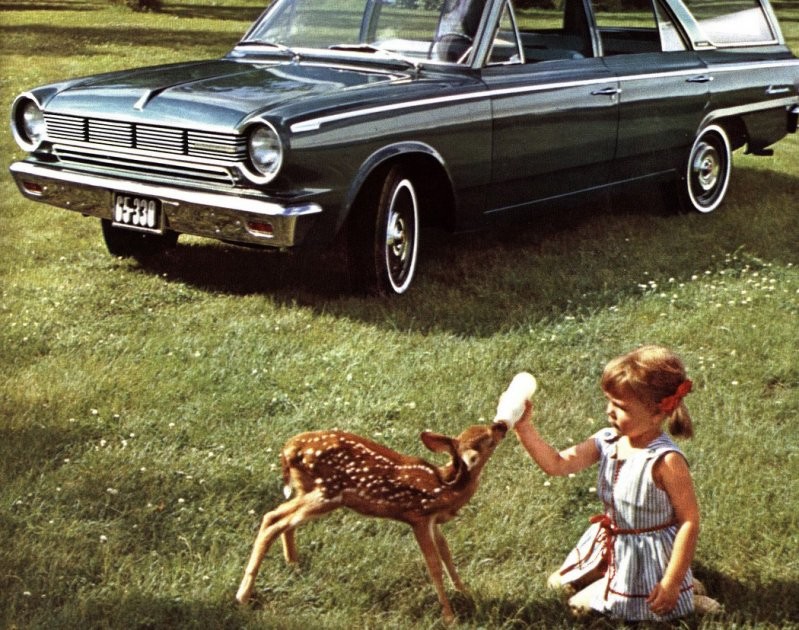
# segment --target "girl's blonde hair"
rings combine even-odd
[[[690,389],[691,384],[686,375],[684,364],[678,356],[665,347],[654,345],[647,345],[632,351],[609,362],[604,370],[601,381],[602,391],[618,396],[630,393],[654,411],[663,411],[666,415],[669,431],[673,436],[689,438],[693,436],[693,423],[687,408],[682,398]],[[673,401],[674,405],[663,405],[669,400]]]

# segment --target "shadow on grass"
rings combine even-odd
[[[205,18],[217,20],[253,22],[261,14],[268,4],[268,0],[264,0],[261,4],[234,6],[211,6],[207,4],[202,6],[188,4],[167,3],[159,13],[184,18]]]
[[[69,52],[71,56],[90,56],[94,54],[108,54],[107,49],[100,48],[112,42],[115,46],[137,48],[145,46],[163,48],[167,51],[197,47],[199,41],[204,50],[218,49],[229,50],[235,45],[244,32],[232,34],[228,32],[220,31],[149,28],[118,28],[61,26],[52,23],[46,24],[0,26],[0,36],[3,41],[28,41],[33,55],[42,57],[49,56],[62,57],[64,41],[69,41]],[[168,55],[165,53],[162,63],[169,62]]]
[[[82,448],[95,435],[89,428],[76,426],[65,429],[31,423],[24,426],[10,427],[0,427],[0,486],[6,486],[15,479],[26,475],[37,477],[43,473],[61,466],[74,449]]]
[[[709,595],[722,603],[725,609],[725,613],[721,620],[731,622],[753,622],[773,624],[773,627],[787,627],[799,619],[799,582],[788,580],[755,585],[743,583],[716,570],[697,564],[694,568],[694,574],[705,584]]]
[[[49,608],[41,604],[37,607],[28,606],[26,601],[22,600],[14,611],[17,622],[32,622],[30,627],[36,627],[36,622],[43,618],[49,622],[50,627],[75,628],[79,627],[132,628],[147,630],[174,628],[246,628],[246,614],[236,607],[231,598],[231,603],[195,601],[186,600],[180,597],[155,597],[134,592],[127,594],[118,593],[116,597],[86,597],[81,601],[74,597],[71,602],[65,598],[61,605]],[[51,606],[60,602],[47,602]]]
[[[543,321],[568,314],[606,309],[629,297],[641,296],[641,283],[649,280],[690,282],[692,275],[724,265],[724,256],[745,246],[746,252],[767,262],[799,263],[794,237],[799,230],[799,217],[794,213],[774,218],[762,205],[762,172],[739,168],[726,207],[709,216],[673,212],[673,200],[664,197],[661,189],[642,190],[542,215],[535,221],[468,234],[424,233],[417,280],[409,293],[399,298],[362,297],[351,290],[342,253],[297,252],[286,254],[245,249],[201,241],[179,246],[163,258],[144,262],[138,269],[208,291],[237,295],[268,295],[275,301],[407,330],[446,330],[457,334],[488,335],[522,322]],[[769,177],[769,197],[790,199],[799,192],[799,179],[774,172]],[[762,224],[756,220],[759,211],[765,214]]]
[[[35,2],[0,2],[0,12],[11,11],[88,11],[98,7],[94,5],[87,3],[76,3],[50,2],[46,0],[38,0]]]
[[[252,22],[261,14],[268,4],[268,0],[258,1],[249,4],[214,6],[215,2],[202,5],[167,2],[158,13],[183,18],[197,18],[227,21],[235,21]],[[7,1],[0,1],[0,11],[24,11],[77,12],[97,10],[106,8],[110,2],[104,1],[66,2],[62,0],[41,0],[17,2]]]

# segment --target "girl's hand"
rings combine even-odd
[[[678,602],[680,592],[679,583],[673,586],[668,583],[659,582],[653,589],[646,601],[653,613],[661,616],[666,615],[674,609]]]
[[[525,403],[525,407],[524,411],[515,424],[513,428],[515,428],[522,424],[530,422],[532,418],[533,412],[533,403],[528,400]]]

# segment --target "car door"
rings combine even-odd
[[[505,5],[482,76],[490,95],[493,113],[492,183],[489,195],[489,212],[508,214],[529,211],[533,206],[567,194],[603,186],[607,182],[616,144],[618,83],[601,59],[594,57],[593,42],[585,13],[580,14],[583,0],[568,0],[565,15],[554,10],[532,12],[532,18],[518,22],[510,4]]]
[[[619,81],[619,128],[613,176],[614,181],[623,181],[681,169],[709,104],[709,86],[712,79],[699,55],[689,48],[680,26],[657,1],[624,3],[612,11],[604,10],[602,0],[592,0],[603,59],[608,69]]]

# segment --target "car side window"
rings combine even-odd
[[[489,59],[489,64],[523,63],[528,64],[548,61],[578,59],[593,56],[593,49],[588,19],[581,0],[567,0],[557,2],[547,3],[547,7],[541,7],[539,2],[535,7],[526,2],[524,8],[514,8],[508,0],[505,5],[494,39]]]
[[[749,45],[759,45],[776,43],[778,38],[772,27],[761,3],[757,0],[728,0],[724,2],[718,2],[707,0],[685,0],[685,4],[712,43],[718,47]]]
[[[682,50],[688,49],[680,30],[664,8],[655,0],[631,0],[610,5],[602,0],[591,0],[593,10],[601,42],[603,56]]]

